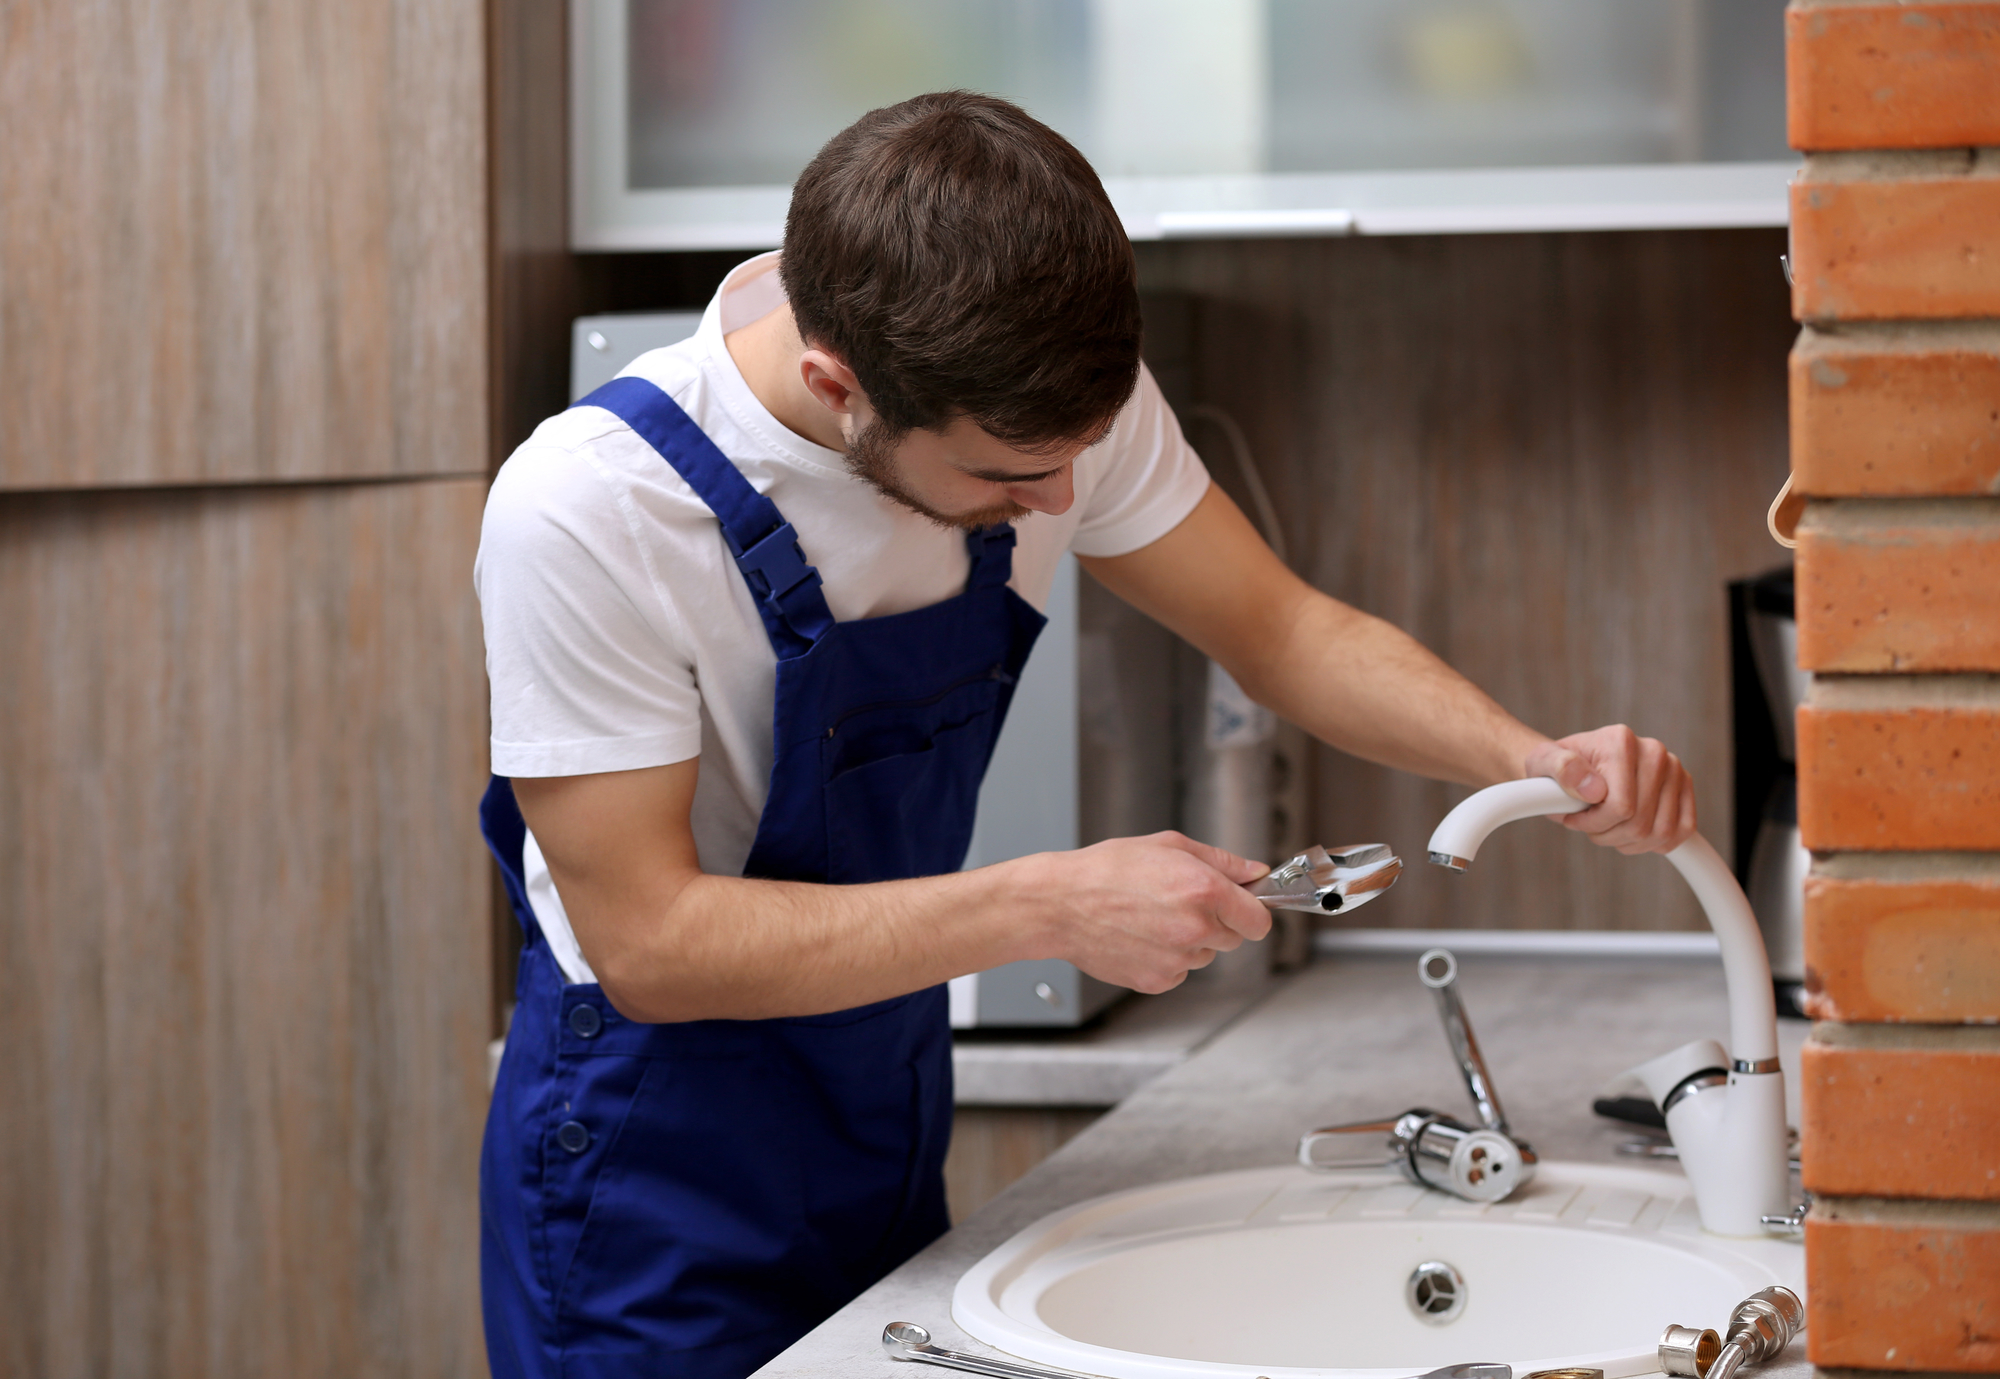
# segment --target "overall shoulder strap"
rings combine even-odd
[[[781,660],[805,653],[833,624],[816,568],[807,563],[793,528],[769,499],[754,488],[670,396],[646,379],[618,377],[573,404],[609,410],[656,450],[716,515],[727,543],[753,595],[771,641]]]
[[[967,589],[1004,585],[1011,579],[1013,550],[1018,536],[1012,523],[1000,523],[967,532],[966,543],[972,560],[967,583]]]

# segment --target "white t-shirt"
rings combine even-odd
[[[501,776],[549,777],[637,769],[702,758],[690,824],[704,872],[740,876],[763,808],[771,765],[775,656],[749,590],[709,510],[662,457],[610,412],[584,407],[545,420],[501,468],[488,498],[475,570],[492,694],[492,771]],[[643,355],[624,371],[660,386],[793,525],[836,621],[883,616],[929,605],[961,593],[970,567],[964,539],[893,503],[848,472],[843,455],[793,434],[757,402],[722,339],[783,303],[775,252],[752,259],[731,272],[690,340]],[[1075,504],[1061,517],[1036,512],[1019,521],[1011,585],[1028,603],[1044,607],[1062,551],[1109,557],[1140,549],[1179,525],[1204,494],[1209,480],[1150,375],[1144,375],[1109,437],[1075,461]],[[525,849],[525,880],[536,919],[569,982],[594,982],[532,836]]]

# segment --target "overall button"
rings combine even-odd
[[[599,1011],[592,1005],[585,1003],[573,1007],[569,1015],[569,1026],[577,1036],[587,1039],[594,1038],[603,1028],[603,1020]]]
[[[589,1147],[592,1138],[587,1128],[580,1122],[572,1120],[564,1123],[557,1128],[556,1137],[558,1144],[564,1149],[572,1154],[580,1154]]]

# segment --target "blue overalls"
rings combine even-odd
[[[488,1121],[481,1165],[483,1306],[494,1375],[740,1379],[947,1228],[941,1171],[952,1117],[950,1042],[943,987],[810,1018],[644,1024],[620,1016],[597,985],[566,985],[528,906],[522,875],[523,826],[508,780],[495,777],[481,805],[481,823],[526,934],[513,1020]],[[744,875],[850,885],[950,872],[963,865],[978,790],[1016,681],[1045,619],[1008,587],[1015,531],[1005,524],[969,534],[971,570],[964,592],[926,609],[836,624],[790,526],[663,391],[638,378],[619,378],[577,404],[608,409],[653,446],[713,512],[754,596],[777,657],[771,785]]]

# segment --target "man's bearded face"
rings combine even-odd
[[[943,511],[924,500],[914,489],[898,453],[909,432],[894,431],[879,418],[871,418],[851,435],[845,457],[850,472],[892,501],[949,530],[973,530],[1025,517],[1032,510],[1009,499],[960,512]]]

